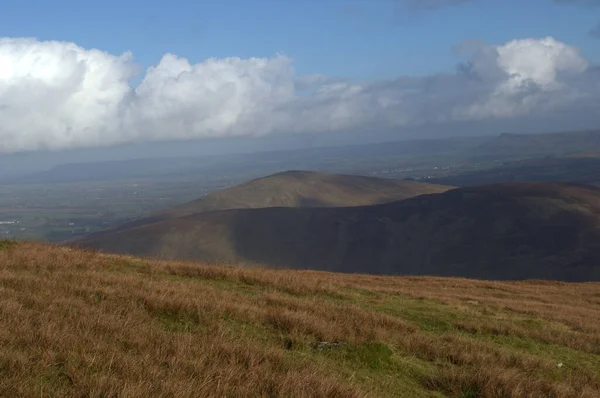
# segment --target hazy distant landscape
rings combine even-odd
[[[341,147],[331,147],[260,153],[187,158],[146,159],[114,162],[74,164],[58,166],[44,172],[0,180],[0,221],[15,221],[19,224],[0,225],[0,233],[6,237],[33,238],[60,241],[124,222],[190,201],[208,193],[253,179],[286,170],[312,170],[396,178],[443,175],[456,170],[470,170],[477,166],[461,160],[461,152],[488,140],[477,137],[435,140],[424,140]]]
[[[220,177],[189,180],[185,179],[140,179],[109,181],[83,181],[55,183],[0,184],[0,221],[10,222],[12,224],[0,224],[0,236],[7,238],[32,238],[58,242],[62,241],[113,225],[131,220],[199,197],[215,190],[227,187],[240,181],[234,178]]]
[[[412,179],[452,186],[460,186],[519,181],[550,181],[600,183],[599,160],[594,151],[600,151],[599,132],[544,134],[537,136],[515,134],[489,137],[433,139],[340,147],[328,147],[263,153],[181,158],[147,159],[112,162],[98,162],[57,166],[45,172],[0,180],[0,223],[0,237],[33,238],[58,242],[68,240],[182,204],[218,190],[256,178],[287,170],[310,170],[398,179]],[[551,139],[552,143],[539,146],[539,140]]]

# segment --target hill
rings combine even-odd
[[[596,397],[600,395],[600,285],[551,282],[496,282],[438,278],[370,276],[301,271],[252,270],[185,263],[152,261],[32,243],[16,243],[0,241],[0,397],[114,397],[168,397],[227,396],[277,397],[488,397],[511,396],[552,397]]]
[[[420,195],[447,191],[450,187],[411,181],[306,171],[286,171],[251,181],[212,193],[202,198],[174,208],[148,216],[114,228],[96,233],[93,238],[110,233],[177,217],[218,210],[271,207],[326,207],[355,206],[384,203]]]
[[[210,211],[233,209],[274,207],[339,207],[356,206],[385,203],[417,196],[424,194],[444,192],[453,187],[443,186],[412,181],[387,179],[352,175],[336,174],[308,171],[286,171],[250,181],[227,189],[221,190],[195,201],[183,205],[165,212],[170,218],[183,216]]]
[[[448,176],[430,180],[435,183],[459,186],[469,186],[505,182],[550,181],[600,185],[600,157],[598,153],[592,152],[583,152],[560,157],[546,157],[506,163],[500,166],[484,170]]]
[[[489,279],[554,279],[570,281],[600,280],[600,188],[560,183],[515,183],[456,189],[439,194],[432,194],[386,204],[343,208],[281,208],[241,209],[201,213],[85,238],[78,244],[111,252],[175,259],[256,264],[273,267],[381,274],[399,274],[453,276]]]
[[[474,152],[479,154],[479,156],[498,156],[499,158],[522,157],[529,157],[551,155],[562,155],[577,152],[595,150],[600,150],[600,130],[591,130],[587,131],[566,132],[537,134],[519,134],[505,133],[490,141],[482,143]]]

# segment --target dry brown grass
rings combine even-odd
[[[247,396],[350,397],[382,396],[533,397],[600,397],[600,285],[533,281],[525,282],[494,282],[441,278],[410,278],[232,268],[184,263],[152,261],[32,243],[0,244],[0,397],[149,397]]]

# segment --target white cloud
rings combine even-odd
[[[560,102],[572,102],[573,91],[567,82],[574,76],[583,74],[589,66],[577,49],[548,37],[541,39],[514,40],[501,46],[492,47],[484,45],[473,61],[475,70],[486,77],[491,77],[496,84],[486,97],[463,108],[458,107],[454,111],[454,117],[466,119],[498,118],[520,116],[539,110],[560,106]]]
[[[267,134],[388,129],[471,120],[505,119],[580,109],[582,103],[589,109],[599,102],[598,73],[575,48],[551,38],[514,40],[498,47],[475,41],[459,47],[466,61],[453,73],[419,77],[401,77],[391,81],[369,82],[350,82],[323,75],[296,76],[290,59],[285,57],[209,59],[196,64],[172,54],[166,54],[159,63],[147,69],[140,84],[135,88],[131,83],[138,69],[128,53],[116,56],[97,50],[86,50],[72,43],[37,41],[33,39],[0,39],[0,152],[116,145],[133,142]]]
[[[538,85],[544,90],[552,90],[558,88],[557,74],[561,72],[581,73],[588,67],[588,63],[579,53],[576,49],[552,38],[548,37],[540,40],[529,39],[523,40],[515,40],[497,48],[498,56],[498,65],[509,77],[507,84],[509,90],[518,90],[525,83],[530,81]]]
[[[269,59],[252,58],[248,59],[233,58],[221,59],[210,59],[192,66],[187,60],[168,53],[161,60],[158,65],[149,68],[143,81],[134,91],[134,100],[128,111],[129,128],[141,135],[151,135],[151,139],[161,139],[165,135],[172,139],[180,139],[200,137],[213,137],[237,135],[258,135],[271,133],[276,126],[278,107],[294,99],[294,74],[289,59],[279,56]]]
[[[86,50],[72,43],[56,42],[39,42],[32,39],[0,39],[0,151],[8,152],[17,150],[95,145],[115,138],[103,136],[119,130],[121,102],[130,91],[129,80],[137,73],[130,54],[115,56],[96,50]]]

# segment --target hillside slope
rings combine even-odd
[[[382,274],[400,274],[454,276],[489,279],[554,279],[572,281],[600,280],[600,188],[558,183],[520,183],[456,189],[440,194],[432,194],[387,204],[346,208],[272,208],[233,210],[195,214],[100,236],[91,236],[81,241],[82,245],[111,252],[176,259],[234,263],[255,263],[274,267]]]
[[[118,226],[105,231],[98,232],[93,236],[99,236],[119,230],[123,230],[163,220],[200,213],[219,210],[272,207],[319,207],[358,206],[390,202],[424,194],[444,192],[452,187],[410,181],[306,171],[287,171],[254,180],[212,193],[195,201]]]
[[[494,282],[457,279],[384,277],[313,272],[250,270],[182,263],[149,261],[123,256],[107,255],[39,244],[0,242],[0,397],[194,397],[203,396],[294,397],[496,397],[513,396],[590,398],[600,396],[600,285],[547,282]]]

